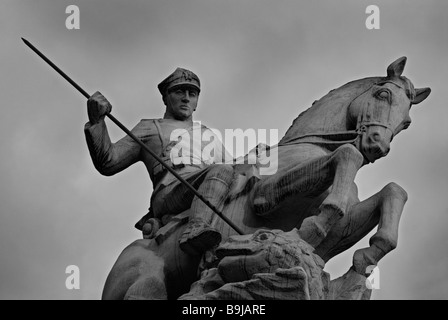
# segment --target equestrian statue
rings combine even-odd
[[[322,270],[327,261],[351,247],[378,225],[377,231],[370,239],[368,247],[355,250],[349,276],[362,282],[369,266],[376,266],[383,257],[397,246],[399,222],[407,197],[406,191],[393,181],[371,197],[360,202],[355,181],[358,169],[388,155],[393,138],[411,125],[410,108],[428,98],[430,88],[417,89],[402,73],[406,63],[406,56],[389,64],[386,77],[370,77],[353,81],[331,91],[298,116],[276,146],[258,146],[255,151],[257,162],[253,164],[224,161],[225,148],[215,139],[217,148],[223,151],[208,159],[193,159],[205,149],[203,143],[196,143],[197,149],[186,157],[175,152],[178,139],[172,140],[172,132],[179,128],[193,136],[196,129],[202,134],[210,128],[195,125],[192,116],[196,109],[201,88],[199,78],[190,70],[179,68],[158,85],[166,110],[163,119],[142,119],[131,132],[153,150],[186,181],[203,195],[201,199],[128,136],[115,143],[110,142],[104,117],[111,112],[111,104],[98,91],[88,99],[89,120],[84,129],[92,160],[99,172],[105,175],[112,175],[139,161],[144,162],[154,186],[150,211],[136,225],[143,233],[143,238],[135,241],[124,249],[109,274],[102,295],[102,299],[229,299],[285,298],[298,299],[325,299],[344,296],[334,284]],[[276,162],[275,166],[266,167],[267,157]],[[355,298],[368,298],[368,291],[363,291]],[[297,279],[297,286],[287,287],[294,283],[286,280]],[[265,281],[279,285],[276,290]],[[305,263],[304,254],[313,262]],[[240,269],[243,260],[246,268]]]

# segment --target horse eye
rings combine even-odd
[[[385,89],[383,88],[374,93],[374,95],[377,99],[381,100],[385,100],[386,101],[390,104],[392,103],[392,95],[390,91],[391,90]]]
[[[384,99],[388,99],[389,97],[389,92],[385,90],[382,90],[376,95],[380,98]]]

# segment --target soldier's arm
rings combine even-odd
[[[140,160],[140,155],[141,147],[131,138],[127,135],[116,143],[112,143],[104,120],[105,114],[110,112],[112,107],[108,101],[97,91],[88,101],[88,108],[89,122],[85,123],[84,131],[91,158],[96,169],[103,175],[110,176],[115,174],[125,169],[134,163]],[[138,133],[139,124],[131,130],[134,134]]]

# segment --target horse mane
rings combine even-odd
[[[415,97],[415,89],[411,81],[407,78],[403,76],[393,77],[370,77],[352,81],[338,88],[332,90],[320,99],[314,102],[311,107],[299,114],[278,144],[283,145],[293,143],[311,143],[332,145],[337,145],[354,139],[354,134],[348,134],[349,131],[355,129],[356,123],[350,123],[350,119],[347,116],[347,108],[354,99],[374,85],[390,80],[401,82],[405,90],[408,97],[412,102]]]
[[[279,143],[279,145],[285,144],[293,140],[296,140],[303,136],[308,136],[313,133],[320,133],[322,134],[340,132],[342,126],[349,130],[350,125],[347,121],[346,111],[348,106],[355,98],[373,85],[386,79],[385,77],[371,77],[352,81],[338,88],[332,90],[320,99],[314,102],[311,107],[299,114],[287,131]]]

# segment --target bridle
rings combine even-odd
[[[373,117],[373,110],[376,106],[376,104],[373,104],[368,107],[368,104],[364,104],[362,108],[361,112],[359,112],[357,120],[356,131],[359,137],[367,132],[367,127],[372,126],[378,126],[383,127],[392,132],[392,136],[394,135],[394,131],[392,130],[390,122],[390,117],[391,109],[389,106],[389,114],[388,112],[386,123],[384,123]],[[347,110],[350,110],[351,105],[355,100],[366,92],[371,90],[374,85],[373,85],[353,99],[350,103]]]
[[[393,139],[395,132],[390,122],[390,117],[392,108],[389,104],[388,107],[389,109],[386,122],[379,121],[373,117],[373,112],[372,114],[373,108],[377,105],[372,105],[370,109],[366,106],[368,105],[364,105],[362,111],[358,115],[356,130],[357,134],[360,135],[364,134],[369,126],[378,126],[383,127],[391,132],[391,139]],[[366,90],[354,98],[349,104],[348,109],[350,109],[351,104],[359,97],[365,93],[370,90],[376,85],[382,85],[386,83],[390,83],[405,91],[405,88],[404,88],[395,82],[390,80],[382,81],[383,82],[376,83],[371,86]],[[412,95],[410,98],[412,102]]]
[[[302,143],[307,143],[299,140],[305,138],[314,137],[322,139],[324,140],[318,144],[336,144],[340,145],[345,144],[356,144],[357,140],[364,135],[369,126],[378,126],[383,127],[391,132],[391,139],[393,139],[395,132],[390,122],[390,118],[392,107],[388,105],[389,109],[386,122],[380,121],[383,119],[375,119],[373,111],[377,104],[372,104],[369,108],[367,104],[364,104],[361,111],[358,115],[357,119],[356,128],[355,130],[350,130],[334,132],[323,132],[311,133],[299,136],[281,144],[286,145]],[[391,80],[387,80],[375,83],[374,83],[351,100],[347,108],[349,110],[353,102],[361,96],[372,89],[375,86],[387,83],[391,83],[401,89],[407,91],[401,85]],[[338,140],[340,137],[349,139]],[[412,102],[412,96],[410,98]]]

